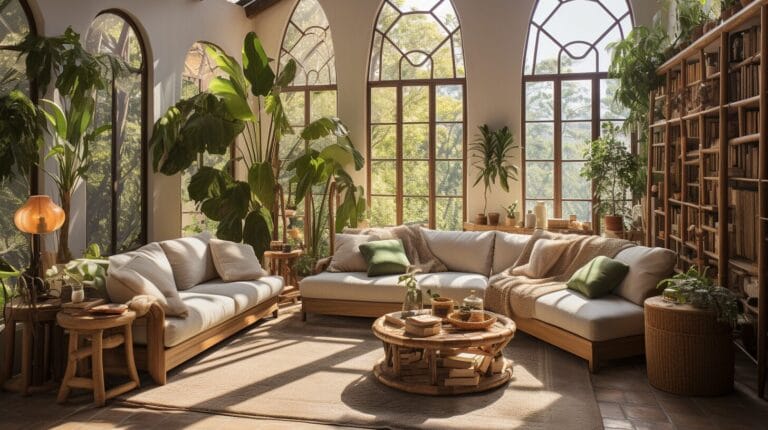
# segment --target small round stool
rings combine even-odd
[[[96,315],[81,311],[75,313],[61,312],[57,313],[57,321],[60,326],[69,330],[68,360],[66,369],[58,395],[57,402],[62,403],[66,400],[72,388],[89,389],[94,391],[94,403],[98,406],[103,406],[107,400],[138,387],[139,381],[133,355],[132,324],[136,317],[136,312],[128,310],[120,315]],[[103,350],[115,348],[125,344],[125,358],[128,375],[131,381],[110,389],[105,392],[103,358]],[[78,361],[91,357],[92,378],[76,377]],[[122,333],[109,334],[104,338],[104,331],[122,327]],[[79,347],[81,337],[85,340],[90,340],[90,346]]]

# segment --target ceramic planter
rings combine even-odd
[[[623,217],[619,216],[605,216],[604,219],[605,230],[610,231],[623,231],[624,229]]]
[[[475,217],[474,222],[477,225],[487,225],[488,221],[486,215],[482,213],[478,213]]]
[[[452,312],[454,307],[454,303],[452,299],[444,297],[438,297],[432,299],[431,303],[432,307],[432,315],[441,318],[445,319]]]
[[[489,212],[487,216],[487,220],[489,225],[494,225],[494,226],[499,224],[500,214],[501,213],[495,212]]]

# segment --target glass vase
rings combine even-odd
[[[417,288],[412,289],[407,289],[403,303],[402,314],[402,318],[405,318],[419,314],[423,308],[423,302],[422,291]]]

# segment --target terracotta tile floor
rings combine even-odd
[[[708,429],[747,430],[768,429],[768,401],[757,398],[754,390],[756,370],[754,364],[737,353],[737,381],[734,392],[726,396],[711,398],[695,398],[671,395],[652,388],[648,383],[643,359],[624,360],[611,363],[592,377],[593,389],[601,411],[605,428],[634,430],[653,429]],[[55,404],[55,393],[43,394],[23,398],[14,394],[0,392],[0,430],[29,429],[86,429],[117,428],[134,430],[153,429],[303,429],[340,428],[325,425],[287,421],[248,418],[132,407],[113,402],[104,408],[93,408],[90,395],[82,394],[71,398],[67,406]]]

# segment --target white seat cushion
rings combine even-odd
[[[237,314],[241,313],[264,302],[269,299],[278,295],[283,289],[283,278],[275,276],[265,276],[257,280],[247,281],[225,282],[220,279],[215,279],[193,287],[185,291],[191,293],[197,293],[215,295],[228,297],[234,300]]]
[[[235,299],[221,295],[196,293],[182,290],[179,294],[188,310],[187,318],[165,317],[165,334],[164,341],[165,347],[172,347],[210,328],[222,323],[236,315]],[[135,343],[146,344],[146,324],[137,322],[134,326],[133,332]],[[146,321],[142,319],[137,321]]]
[[[576,334],[591,341],[602,341],[644,334],[644,319],[643,308],[615,295],[610,295],[596,299],[589,299],[582,295],[571,290],[563,290],[540,296],[535,303],[534,318]]]
[[[405,293],[405,289],[397,284],[398,275],[383,276],[370,278],[364,272],[354,272],[338,273],[325,272],[305,278],[300,283],[301,297],[320,299],[344,300],[393,303],[402,303]],[[475,290],[478,296],[483,297],[488,283],[488,277],[472,273],[443,272],[439,273],[418,274],[417,279],[421,288],[425,293],[428,288],[433,292],[452,299],[460,303],[466,296],[470,295],[470,290]],[[429,303],[425,295],[425,303]]]

